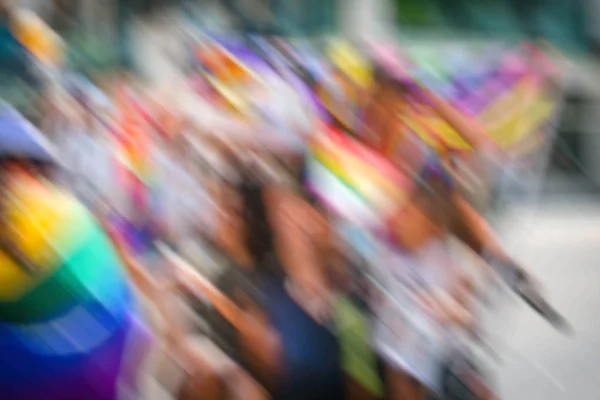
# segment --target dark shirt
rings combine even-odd
[[[262,269],[244,269],[235,264],[233,260],[229,259],[229,264],[225,270],[217,279],[215,285],[241,308],[245,308],[249,300],[263,310],[282,341],[283,349],[282,355],[285,368],[285,376],[271,394],[273,398],[290,400],[297,399],[333,400],[343,398],[343,375],[340,363],[340,351],[337,339],[327,328],[317,323],[297,305],[285,290],[283,274],[276,272],[282,270],[269,265]],[[208,315],[214,342],[234,360],[251,374],[262,385],[260,377],[245,361],[238,342],[238,334],[234,327],[217,312],[199,300],[191,300],[197,305],[193,308],[204,317]],[[268,265],[276,261],[269,260]]]

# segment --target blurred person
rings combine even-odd
[[[385,281],[390,296],[395,297],[398,305],[393,301],[383,302],[376,312],[380,317],[374,328],[374,344],[387,367],[385,373],[388,395],[393,399],[420,399],[430,390],[440,391],[439,374],[447,352],[447,338],[439,334],[439,326],[470,325],[471,319],[468,310],[456,300],[455,287],[462,287],[463,279],[451,262],[446,245],[449,236],[455,236],[486,261],[500,264],[510,275],[519,276],[527,282],[532,282],[528,273],[505,253],[495,239],[485,220],[463,197],[456,188],[445,166],[444,154],[437,156],[426,153],[418,157],[410,157],[400,160],[400,167],[410,176],[415,178],[416,186],[409,194],[409,199],[390,223],[393,241],[382,260],[391,275]],[[366,129],[372,129],[374,142],[379,149],[384,148],[390,137],[399,134],[402,141],[402,125],[397,115],[416,96],[429,106],[460,134],[475,150],[497,158],[502,153],[477,123],[463,115],[432,92],[417,86],[406,77],[396,78],[380,71],[376,81],[375,91],[366,114]],[[418,334],[404,321],[398,306],[410,305],[405,312],[416,318],[422,329]],[[405,296],[407,284],[411,290],[418,292],[416,296]],[[411,337],[417,339],[420,349],[409,343]]]
[[[197,240],[193,233],[204,228],[196,216],[205,210],[194,198],[194,188],[203,182],[196,181],[193,169],[186,169],[186,163],[190,162],[187,142],[179,134],[173,138],[155,137],[154,145],[165,151],[152,153],[154,157],[163,157],[155,177],[163,179],[157,187],[160,192],[153,200],[159,202],[165,200],[160,194],[166,194],[170,209],[165,212],[163,204],[153,205],[150,212],[135,206],[127,214],[133,218],[133,225],[126,229],[129,234],[137,236],[137,240],[128,240],[123,235],[123,230],[113,224],[107,224],[112,228],[117,228],[113,233],[113,239],[122,257],[127,263],[136,282],[146,297],[157,310],[159,321],[157,325],[161,341],[157,362],[156,380],[167,383],[167,388],[177,399],[219,399],[223,398],[246,399],[262,399],[266,398],[260,386],[231,360],[215,353],[214,347],[204,337],[205,333],[191,317],[180,294],[190,291],[189,282],[182,283],[175,281],[179,269],[158,248],[157,242],[163,240],[179,253],[187,240]],[[167,218],[168,227],[163,227],[161,222]],[[179,196],[185,196],[182,204]],[[192,289],[194,296],[198,293]],[[136,241],[144,242],[136,245]]]
[[[110,131],[96,121],[94,114],[96,106],[87,95],[82,95],[78,100],[65,105],[63,110],[64,122],[60,127],[59,135],[55,142],[60,151],[65,168],[59,172],[58,182],[70,190],[97,213],[104,215],[110,210],[123,210],[124,193],[122,188],[115,183],[118,173],[116,166],[116,147]]]
[[[487,134],[478,122],[464,115],[451,105],[428,89],[420,87],[406,76],[397,77],[384,70],[378,70],[371,98],[366,102],[364,133],[365,141],[372,144],[380,151],[386,152],[386,147],[393,143],[405,145],[410,138],[399,116],[410,102],[417,102],[431,108],[435,112],[461,135],[466,142],[470,144],[474,152],[484,157],[493,158],[501,160],[505,157],[502,151]],[[449,154],[443,152],[437,157],[434,150],[421,146],[407,146],[410,151],[402,153],[403,157],[395,157],[395,153],[387,152],[393,160],[407,175],[418,179],[420,172],[423,167],[432,156],[446,169],[450,165]],[[489,241],[494,253],[503,259],[507,257],[497,246],[485,221],[464,199],[457,197],[465,219],[464,226],[469,228],[470,232],[476,232],[477,237],[466,238],[467,232],[461,233],[468,242],[470,247],[477,247],[476,252],[484,251],[480,243],[476,245],[473,241]]]
[[[139,311],[134,287],[129,280],[123,262],[113,248],[107,233],[87,209],[74,198],[50,183],[51,171],[58,161],[56,153],[48,142],[13,111],[2,109],[3,128],[0,143],[3,150],[0,162],[1,211],[3,228],[0,243],[0,349],[3,357],[0,366],[0,393],[10,398],[33,399],[43,398],[61,400],[98,399],[139,398],[139,371],[152,337]]]
[[[449,250],[449,234],[453,229],[453,216],[457,215],[450,200],[453,195],[450,178],[437,167],[432,166],[425,170],[422,184],[412,193],[408,203],[394,220],[392,227],[393,243],[382,256],[386,278],[383,283],[391,299],[384,298],[375,306],[377,319],[374,326],[373,339],[375,347],[386,365],[385,379],[389,396],[393,399],[422,399],[428,390],[439,391],[441,368],[449,352],[452,338],[447,332],[451,332],[457,324],[469,324],[470,313],[456,299],[455,295],[460,281],[460,271],[451,258]]]
[[[292,399],[296,398],[333,399],[343,397],[342,377],[339,365],[339,351],[335,337],[326,326],[316,322],[315,317],[325,324],[324,315],[311,304],[308,297],[299,296],[304,307],[298,305],[286,278],[289,270],[292,281],[303,273],[297,268],[302,262],[310,271],[316,267],[307,265],[315,255],[311,249],[316,245],[318,231],[300,232],[302,236],[312,236],[304,249],[307,255],[297,253],[306,240],[297,236],[294,254],[302,259],[293,267],[284,266],[291,256],[282,254],[295,245],[281,245],[283,241],[292,241],[299,229],[288,230],[280,213],[283,206],[304,220],[307,230],[316,226],[311,223],[311,215],[295,204],[280,188],[272,169],[262,162],[255,160],[237,167],[235,181],[223,187],[221,193],[224,212],[215,241],[230,261],[229,266],[217,280],[217,287],[240,308],[241,317],[227,324],[221,323],[220,337],[229,343],[221,343],[228,349],[230,356],[242,365],[276,398]],[[324,273],[315,279],[311,272],[302,284],[315,289],[317,285],[327,285]]]
[[[244,372],[243,363],[237,351],[232,351],[231,322],[226,318],[218,317],[216,323],[208,311],[205,295],[188,281],[176,283],[169,278],[177,275],[168,276],[153,274],[152,279],[159,288],[154,297],[167,318],[168,327],[166,334],[168,355],[183,366],[184,375],[180,385],[174,390],[179,399],[208,398],[250,398],[263,399],[265,395],[253,379]],[[163,171],[166,181],[161,182],[160,189],[166,196],[159,199],[169,201],[166,206],[163,202],[158,208],[162,218],[168,225],[160,236],[176,252],[188,257],[201,273],[207,272],[202,263],[203,259],[194,259],[194,252],[189,252],[188,243],[199,245],[216,233],[211,223],[202,223],[207,219],[200,214],[216,212],[213,207],[202,207],[206,202],[204,190],[197,187],[207,184],[206,176],[199,179],[190,146],[185,137],[179,135],[157,143],[168,146],[168,150],[160,154],[170,161]],[[247,317],[233,317],[235,327],[261,337],[252,318],[256,314],[246,313],[246,307],[252,309],[251,304],[243,303],[240,310],[225,307],[237,315],[242,314]],[[220,356],[211,343],[198,347],[198,335],[203,336],[207,334],[203,323],[198,324],[188,313],[184,299],[188,301],[201,319],[208,321],[215,333],[207,337],[226,353]],[[240,269],[235,267],[232,274],[226,274],[217,279],[219,288],[231,295],[227,290],[231,281],[238,283],[236,271]],[[224,254],[234,253],[230,260],[239,259],[226,243]],[[147,274],[146,260],[140,260],[137,266]],[[219,161],[211,160],[212,167],[219,170]],[[210,143],[216,152],[220,151],[218,144]],[[194,197],[198,188],[202,196]],[[261,341],[253,336],[258,346]],[[158,261],[168,263],[168,259]],[[172,272],[178,273],[176,267]],[[222,264],[228,261],[219,260]],[[231,301],[226,298],[225,303]],[[224,312],[218,307],[219,312]]]
[[[179,124],[173,127],[176,131],[169,137],[160,136],[156,138],[153,154],[156,186],[154,196],[155,205],[159,220],[159,224],[164,241],[176,250],[187,240],[193,239],[202,233],[209,232],[214,229],[215,208],[211,193],[209,178],[201,174],[197,151],[192,142],[194,138],[190,127]]]
[[[331,304],[332,282],[328,278],[331,273],[329,261],[331,256],[335,253],[335,242],[333,228],[330,222],[328,214],[313,195],[304,187],[305,161],[303,154],[286,154],[284,158],[287,171],[289,175],[286,184],[280,186],[272,192],[272,197],[277,232],[282,239],[277,242],[286,271],[290,277],[290,287],[294,286],[294,299],[316,320],[321,323],[326,322],[331,316]]]
[[[340,348],[342,368],[345,374],[345,398],[349,400],[366,400],[383,399],[385,392],[380,374],[377,356],[371,344],[371,320],[373,316],[373,310],[369,300],[373,295],[373,290],[367,277],[371,268],[368,261],[347,243],[342,242],[340,237],[329,257],[328,277],[336,294],[332,306],[332,323]]]

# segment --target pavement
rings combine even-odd
[[[506,323],[498,330],[506,342],[505,361],[499,368],[500,385],[504,399],[541,399],[548,400],[571,399],[598,399],[600,390],[600,321],[595,316],[600,304],[600,295],[598,291],[600,255],[600,205],[597,198],[588,195],[580,196],[571,194],[544,200],[538,205],[517,207],[503,221],[504,228],[501,235],[511,252],[525,265],[532,270],[544,285],[548,295],[556,306],[572,323],[575,333],[573,337],[565,337],[557,333],[533,313],[517,303],[508,307],[515,313],[507,318],[501,318]]]

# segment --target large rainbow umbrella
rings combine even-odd
[[[132,352],[129,342],[137,343],[141,351],[150,338],[138,316],[126,273],[120,259],[103,229],[87,209],[70,196],[49,184],[25,174],[13,176],[5,193],[7,201],[3,207],[5,239],[0,244],[0,392],[5,399],[34,400],[41,399],[70,400],[89,399],[108,400],[117,399],[117,386],[131,390],[135,389],[136,371],[123,365],[139,365],[143,351]],[[9,109],[2,109],[0,131],[0,156],[15,156],[49,162],[54,160],[53,151],[34,128]]]
[[[24,267],[23,259],[15,257],[5,250],[0,254],[0,393],[14,395],[5,398],[29,400],[46,399],[66,400],[87,399],[117,399],[117,386],[123,385],[131,390],[135,388],[136,374],[121,365],[127,357],[139,357],[133,365],[138,365],[144,352],[131,353],[130,340],[142,345],[150,338],[138,316],[126,273],[120,259],[103,229],[90,213],[73,198],[57,189],[30,178],[24,178],[12,188],[11,200],[6,207],[7,224],[14,246],[30,266]]]

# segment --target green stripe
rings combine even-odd
[[[94,229],[95,221],[87,209],[73,199],[68,197],[63,197],[61,204],[63,208],[62,215],[54,216],[56,220],[52,228],[48,229],[42,233],[47,242],[47,247],[41,251],[50,255],[43,265],[44,269],[38,276],[32,276],[34,285],[32,286],[17,299],[11,300],[14,302],[36,290],[39,284],[43,284],[45,280],[51,278],[65,262],[81,249],[83,245],[89,241]],[[1,306],[4,301],[0,301]]]
[[[92,228],[86,242],[80,245],[80,249],[72,254],[54,274],[44,281],[31,292],[15,302],[0,304],[0,320],[16,323],[25,323],[43,320],[72,305],[84,303],[93,299],[108,304],[118,300],[119,296],[126,290],[125,283],[126,279],[118,256],[97,222]]]
[[[371,333],[368,318],[346,297],[342,297],[335,303],[334,310],[334,319],[339,330],[338,337],[341,349],[342,367],[347,374],[353,378],[360,385],[375,397],[379,397],[383,396],[383,384],[378,374],[376,357],[372,349],[370,338]]]
[[[70,215],[60,222],[62,227],[54,237],[49,238],[52,244],[53,249],[57,252],[60,258],[64,260],[70,258],[72,254],[80,249],[83,245],[89,241],[89,237],[93,234],[96,229],[97,222],[87,209],[82,205],[73,199],[69,199],[68,204],[64,205],[69,211]]]

